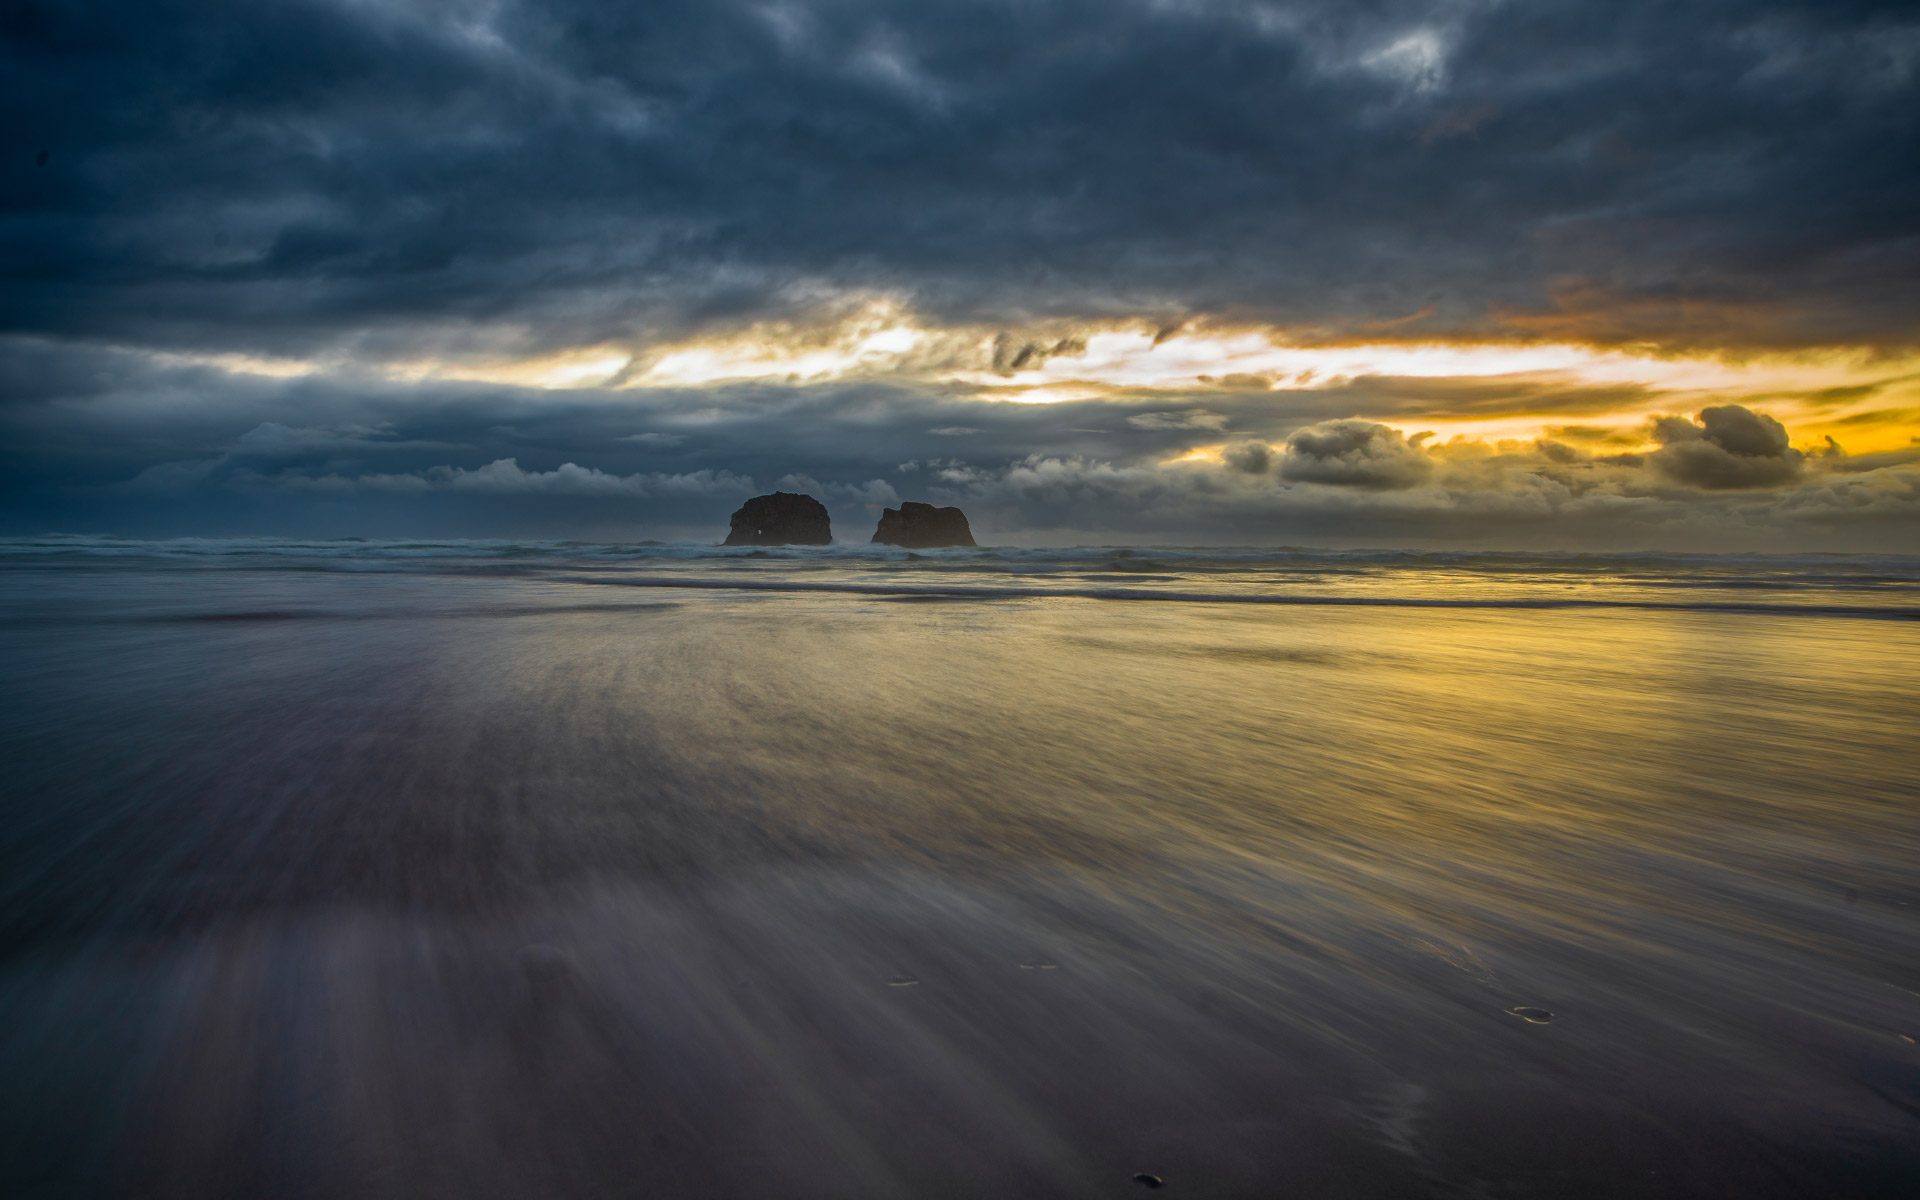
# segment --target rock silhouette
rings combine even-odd
[[[826,545],[832,541],[829,513],[818,500],[803,494],[777,492],[752,498],[732,514],[729,533],[723,544],[729,546],[754,545]]]
[[[908,501],[903,503],[899,509],[885,509],[871,541],[876,544],[887,544],[913,549],[976,545],[964,513],[958,507],[937,507],[925,503]]]

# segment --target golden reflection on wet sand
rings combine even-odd
[[[898,603],[883,596],[634,591],[535,580],[404,576],[299,580],[296,612],[266,579],[135,581],[228,621],[129,621],[54,638],[9,625],[8,941],[0,973],[6,1161],[24,1193],[186,1196],[1099,1195],[1134,1191],[1141,1172],[1189,1195],[1899,1195],[1920,1168],[1920,885],[1911,731],[1920,725],[1920,623],[1712,612],[1316,608],[1052,598]]]

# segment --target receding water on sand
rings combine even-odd
[[[0,1189],[9,1195],[409,1197],[1118,1195],[1305,1196],[1908,1196],[1920,1164],[1920,806],[1910,745],[1920,714],[1916,564],[1884,559],[1664,560],[1138,552],[1148,600],[1083,594],[1115,551],[886,555],[488,544],[112,543],[72,539],[0,547],[0,785]],[[1368,604],[1242,602],[1286,594]]]

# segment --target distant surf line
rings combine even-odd
[[[565,575],[550,577],[556,582],[639,588],[842,594],[901,599],[942,600],[1015,600],[1061,598],[1101,600],[1343,607],[1545,610],[1632,610],[1838,617],[1889,620],[1920,620],[1920,607],[1817,604],[1785,604],[1749,601],[1672,601],[1586,598],[1323,596],[1294,593],[1236,593],[1116,588],[1033,588],[998,586],[946,587],[793,580],[699,579],[653,576],[615,578]]]

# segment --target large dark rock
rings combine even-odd
[[[753,545],[826,545],[832,541],[829,513],[818,500],[803,494],[777,492],[752,498],[732,515],[729,533],[724,543],[728,546]]]
[[[939,507],[919,502],[904,502],[899,509],[885,509],[871,541],[877,544],[888,544],[913,549],[976,545],[964,513],[958,507]]]

